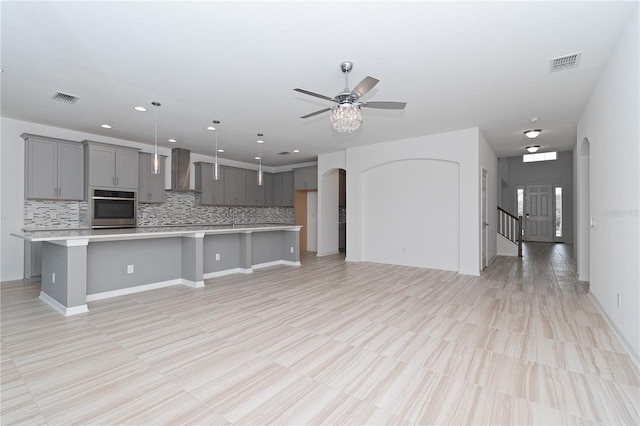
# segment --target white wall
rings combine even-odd
[[[426,179],[426,175],[416,180],[415,172],[402,172],[395,167],[392,173],[385,173],[387,185],[394,188],[396,205],[388,206],[388,200],[372,196],[372,191],[366,187],[372,182],[367,172],[394,162],[405,162],[411,160],[438,160],[459,164],[459,192],[458,205],[443,203],[439,200],[433,200],[432,208],[454,213],[459,212],[458,229],[433,228],[426,233],[402,233],[393,242],[399,247],[423,247],[423,253],[435,252],[443,240],[457,236],[458,258],[453,260],[450,253],[446,259],[438,259],[440,266],[435,266],[423,256],[420,266],[446,269],[456,263],[461,274],[479,275],[480,269],[480,214],[479,210],[480,198],[479,144],[480,134],[478,127],[463,130],[347,149],[346,154],[347,188],[348,205],[347,212],[347,261],[367,261],[377,248],[366,247],[371,237],[367,233],[377,231],[366,228],[379,222],[377,211],[388,211],[391,206],[394,214],[388,218],[390,227],[405,221],[413,199],[423,193],[433,194],[443,187],[442,179]],[[379,262],[405,264],[387,254],[386,258],[377,257]],[[420,220],[411,212],[410,221]],[[413,256],[412,262],[421,257]]]
[[[345,151],[340,151],[332,153],[318,155],[318,211],[317,220],[318,224],[317,235],[317,256],[322,256],[339,253],[338,242],[338,234],[339,176],[338,169],[346,169],[346,155]]]
[[[636,8],[609,59],[578,124],[577,132],[576,157],[580,157],[585,149],[589,149],[589,166],[581,162],[577,164],[578,225],[588,223],[590,215],[595,221],[595,227],[589,228],[588,239],[578,231],[578,245],[582,253],[588,243],[590,264],[589,276],[592,295],[626,341],[636,359],[640,360],[640,251],[640,80],[640,37],[638,9]],[[585,183],[582,178],[586,173],[590,173],[589,213],[582,202],[585,195]],[[621,307],[616,304],[618,293],[622,299]],[[582,142],[586,139],[590,142],[587,146]]]

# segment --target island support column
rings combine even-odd
[[[43,242],[42,251],[42,271],[40,299],[44,301],[66,316],[89,312],[86,302],[87,280],[87,253],[88,239]]]
[[[196,232],[194,234],[182,237],[182,278],[183,284],[192,287],[204,287],[203,268],[203,262],[204,250],[203,246],[204,236],[204,232]]]

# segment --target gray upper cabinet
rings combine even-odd
[[[273,194],[274,182],[274,175],[270,173],[263,173],[263,182],[264,206],[274,206],[274,198]]]
[[[214,164],[203,162],[195,162],[195,190],[200,192],[200,204],[207,205],[219,205],[224,204],[224,168],[219,166],[219,180],[213,180],[213,172]]]
[[[283,183],[283,206],[287,206],[294,207],[294,172],[284,172],[280,174],[284,175],[283,176],[282,185]]]
[[[35,135],[24,134],[20,136],[25,140],[25,198],[36,199],[84,200],[84,175],[83,148],[81,144],[75,142]]]
[[[293,172],[282,172],[274,174],[273,181],[273,206],[294,206],[294,176]]]
[[[159,156],[159,174],[153,174],[153,164],[154,154],[142,153],[138,153],[138,202],[153,203],[160,203],[165,201],[165,162],[166,156]]]
[[[246,205],[246,170],[233,167],[224,167],[224,204],[229,205]]]
[[[114,188],[138,191],[138,149],[119,146],[84,140],[83,143],[85,147],[85,172],[87,185],[93,187]]]
[[[311,167],[306,167],[302,168],[294,169],[294,184],[295,190],[317,190],[317,166],[313,166]]]

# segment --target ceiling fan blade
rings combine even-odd
[[[311,113],[301,117],[299,118],[308,118],[328,111],[332,108],[325,108]]]
[[[406,102],[383,101],[372,101],[370,102],[363,103],[359,106],[363,107],[383,109],[404,109],[406,106]]]
[[[369,76],[367,76],[351,91],[351,95],[356,99],[360,98],[362,96],[371,90],[379,81],[379,80]]]
[[[318,94],[313,92],[298,88],[292,90],[308,95],[312,96],[331,101],[335,102],[335,99],[324,95]]]

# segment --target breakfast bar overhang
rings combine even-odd
[[[235,273],[250,273],[259,268],[277,265],[300,266],[299,233],[301,226],[291,225],[222,225],[210,226],[158,227],[102,230],[66,230],[25,232],[11,234],[30,242],[42,242],[42,277],[40,298],[66,316],[88,312],[87,302],[180,284],[192,287],[203,287],[205,279]]]

